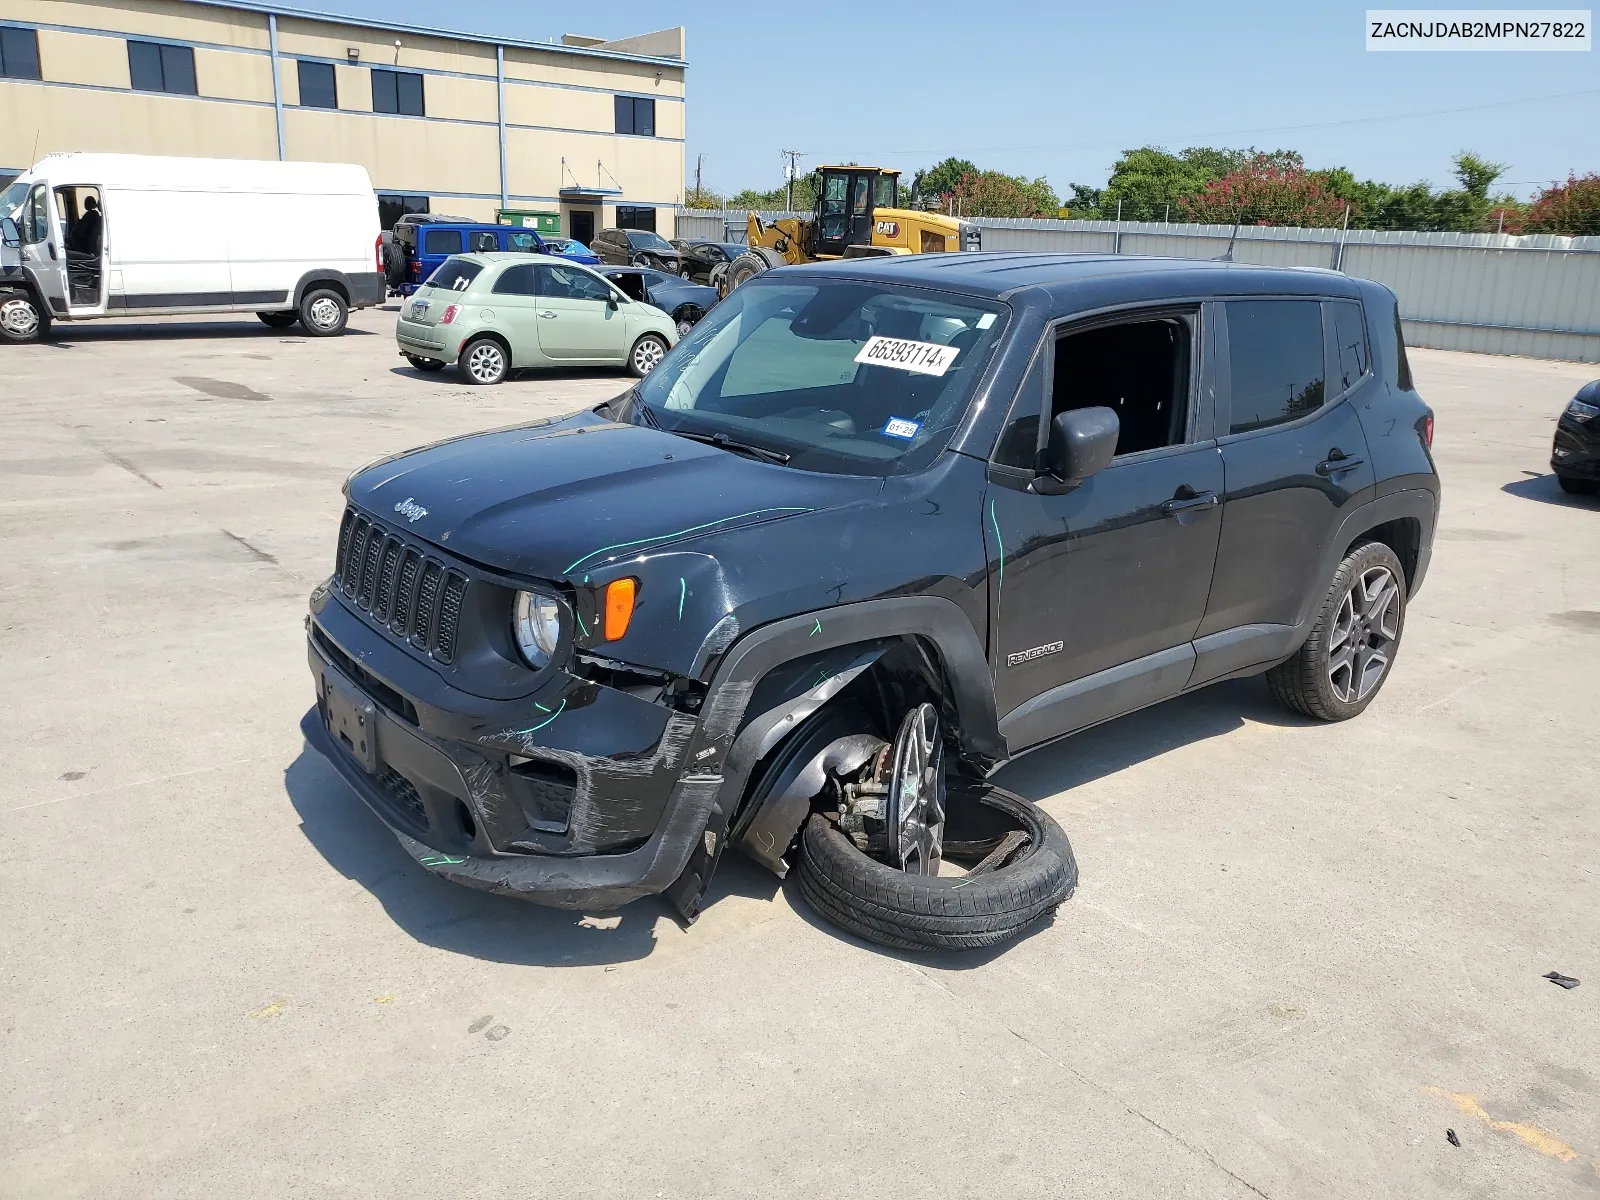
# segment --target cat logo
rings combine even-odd
[[[1055,654],[1064,649],[1064,641],[1060,640],[1048,644],[1036,647],[1020,652],[1011,653],[1007,655],[1007,663],[1008,667],[1018,666],[1042,657]]]
[[[876,223],[876,232],[886,237],[897,237],[900,231],[898,222],[890,220],[881,220]]]

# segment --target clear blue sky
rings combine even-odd
[[[1364,43],[1364,6],[1350,3],[1102,3],[1091,8],[1045,0],[988,0],[984,3],[811,0],[800,3],[711,4],[672,0],[613,0],[591,5],[540,5],[472,0],[313,0],[313,9],[540,40],[569,32],[616,38],[682,23],[688,29],[689,167],[703,154],[705,184],[724,192],[781,183],[780,149],[807,151],[809,164],[840,158],[914,170],[953,153],[1007,173],[1045,176],[1062,195],[1072,181],[1101,186],[1121,149],[1147,144],[1297,148],[1311,167],[1345,165],[1359,176],[1394,183],[1451,181],[1451,155],[1464,148],[1508,164],[1509,190],[1527,196],[1538,182],[1600,169],[1600,53],[1368,53]]]

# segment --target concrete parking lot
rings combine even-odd
[[[343,478],[367,459],[433,439],[572,409],[623,390],[617,375],[529,376],[490,390],[411,372],[394,353],[391,312],[365,312],[343,340],[315,341],[232,320],[60,327],[51,344],[0,349],[0,964],[0,1194],[19,1197],[574,1196],[1538,1197],[1600,1194],[1600,781],[1595,697],[1600,668],[1600,506],[1560,494],[1546,464],[1556,414],[1594,367],[1414,350],[1418,387],[1435,408],[1445,505],[1430,577],[1411,610],[1396,673],[1367,714],[1343,726],[1315,726],[1277,709],[1260,680],[1236,681],[1088,732],[1007,767],[1001,782],[1040,801],[1074,840],[1082,887],[1048,927],[996,956],[939,960],[883,953],[822,926],[789,885],[740,860],[725,864],[701,921],[685,932],[654,899],[609,916],[561,913],[452,887],[419,869],[300,736],[312,693],[300,625],[308,592],[331,569]],[[1540,977],[1552,969],[1584,980],[1569,992]]]

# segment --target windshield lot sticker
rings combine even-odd
[[[940,344],[873,335],[853,360],[862,364],[880,366],[916,373],[938,376],[945,374],[960,352],[957,348]]]
[[[913,439],[921,428],[918,422],[902,418],[892,417],[887,422],[882,431],[885,435],[905,439]]]

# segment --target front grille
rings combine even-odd
[[[335,578],[344,596],[399,638],[443,663],[453,662],[458,645],[459,623],[470,579],[350,508],[341,522]]]

